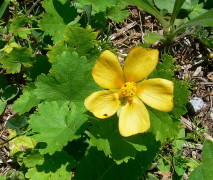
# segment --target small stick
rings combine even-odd
[[[38,0],[34,3],[33,3],[32,7],[26,12],[25,17],[29,16],[30,13],[34,8],[41,0]]]

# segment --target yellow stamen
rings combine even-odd
[[[131,100],[132,100],[132,99],[135,94],[137,89],[136,88],[136,84],[133,82],[128,82],[124,84],[120,91],[120,99]]]

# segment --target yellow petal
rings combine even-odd
[[[129,103],[127,102],[123,107],[122,105],[119,117],[119,130],[121,135],[126,137],[129,136],[140,133],[142,133],[148,130],[150,126],[149,114],[145,106],[142,102],[142,101],[135,97],[131,103]]]
[[[107,89],[111,89],[120,88],[122,87],[124,83],[123,78],[123,73],[122,68],[117,57],[111,52],[109,50],[105,50],[100,56],[93,69],[92,75],[96,83],[103,88]]]
[[[107,118],[111,116],[116,113],[120,105],[120,103],[119,98],[117,93],[112,91],[106,90],[102,90],[104,91],[98,91],[93,93],[89,96],[86,98],[84,103],[85,107],[97,117],[100,118]]]
[[[142,80],[148,76],[155,68],[157,64],[158,61],[159,51],[155,49],[146,48],[140,47],[136,47],[130,51],[126,59],[124,67],[124,74],[127,82],[137,82]]]
[[[158,78],[154,78],[154,79],[145,80],[137,85],[137,94],[138,96],[144,103],[153,108],[164,112],[168,112],[172,110],[173,108],[173,92],[174,86],[173,82],[165,79]]]

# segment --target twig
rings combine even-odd
[[[213,85],[213,82],[200,82],[200,84],[207,85]]]
[[[124,27],[118,30],[118,32],[113,34],[109,37],[110,40],[114,40],[115,39],[125,32],[126,31],[132,28],[136,25],[138,24],[136,22],[132,22],[134,23],[131,23]]]
[[[196,129],[196,127],[193,122],[190,121],[183,117],[181,117],[181,121],[186,127],[188,129],[191,131],[195,129]]]
[[[34,3],[33,3],[32,7],[26,12],[25,17],[29,16],[29,15],[34,8],[41,0],[38,0]]]
[[[204,136],[205,138],[210,140],[213,141],[213,137],[206,133],[204,133]]]
[[[184,144],[183,147],[186,148],[191,149],[202,150],[203,146],[202,144],[194,144],[196,145],[188,144]]]
[[[5,127],[0,134],[0,138],[1,137],[5,130]]]
[[[139,26],[141,30],[141,38],[143,44],[144,42],[144,37],[143,28],[141,14],[139,10],[138,11],[138,12],[140,20],[140,26]]]

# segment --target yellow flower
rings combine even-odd
[[[111,52],[107,50],[103,52],[100,56],[93,69],[92,76],[97,84],[106,90],[95,92],[86,98],[84,103],[87,109],[97,117],[103,119],[111,116],[118,112],[119,118],[119,130],[121,135],[126,137],[129,136],[147,131],[150,127],[150,120],[148,111],[144,104],[161,111],[167,112],[173,110],[173,82],[165,79],[155,78],[146,80],[149,74],[153,71],[157,64],[159,54],[158,50],[140,47],[136,47],[131,50],[126,58],[124,67],[122,68],[116,56]]]

